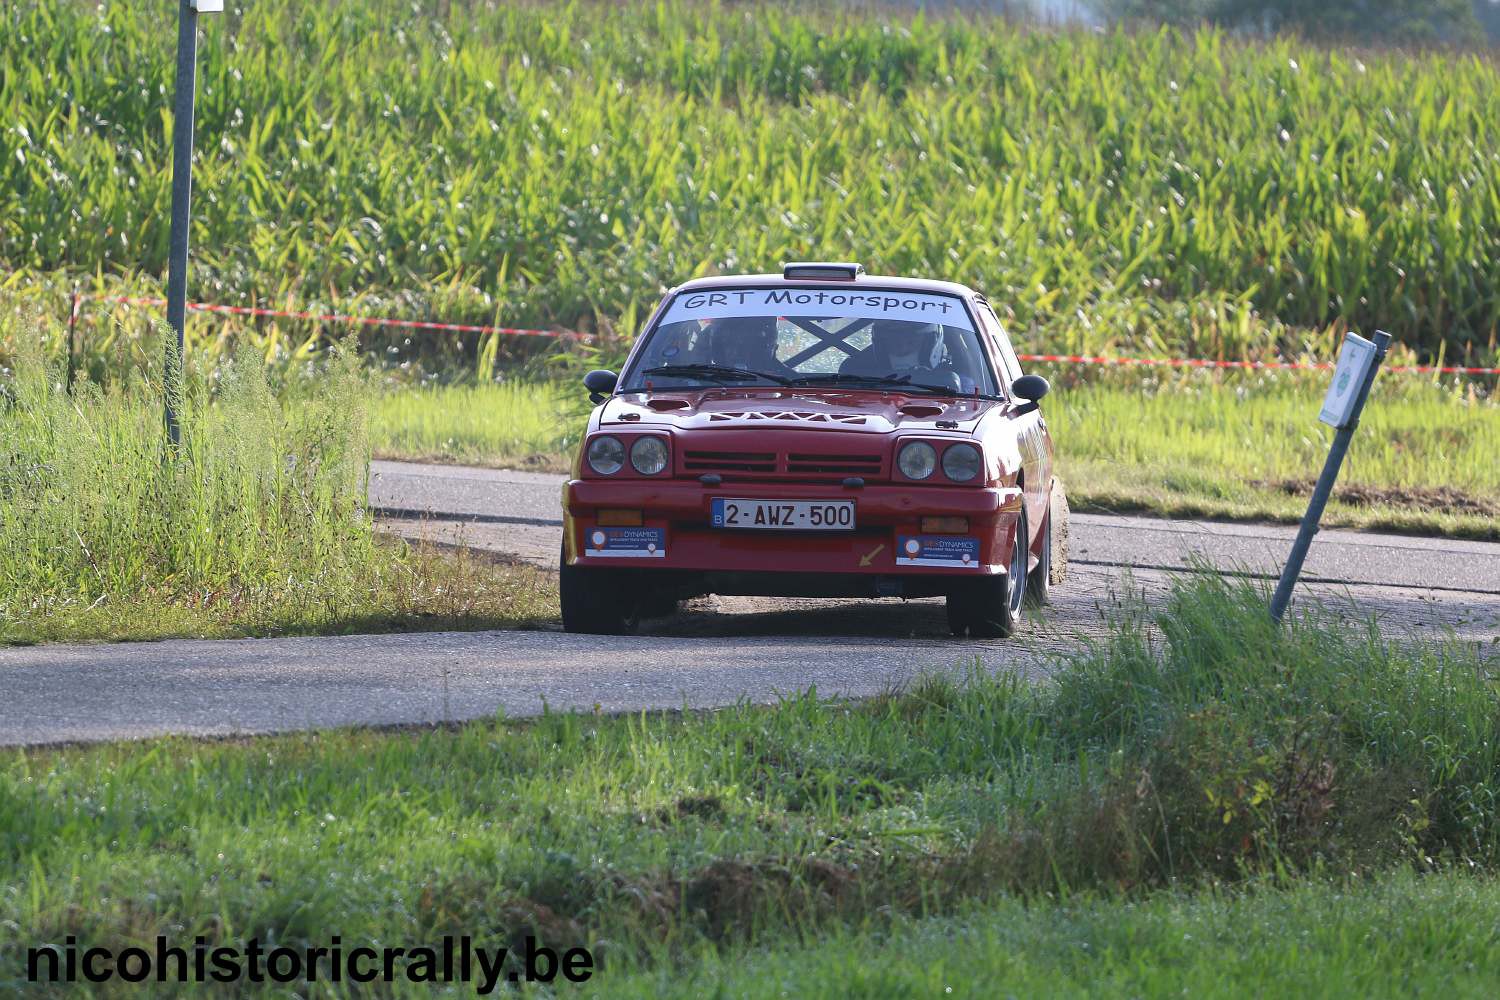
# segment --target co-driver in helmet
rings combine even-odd
[[[795,378],[798,373],[778,359],[775,354],[778,341],[777,324],[775,317],[731,317],[716,320],[711,327],[711,357],[714,364],[785,378]]]

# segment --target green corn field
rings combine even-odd
[[[1341,330],[1386,328],[1417,358],[1479,364],[1495,357],[1500,316],[1500,71],[1476,54],[1333,50],[1295,41],[1245,43],[1223,33],[1032,31],[1003,20],[751,3],[349,2],[316,5],[260,0],[202,22],[191,296],[215,302],[341,309],[413,318],[634,332],[665,286],[705,272],[774,269],[789,258],[861,259],[872,272],[935,275],[971,283],[994,299],[1025,349],[1244,357],[1330,352]],[[42,316],[56,351],[71,287],[153,294],[166,277],[174,20],[160,3],[13,0],[0,11],[0,288]],[[195,347],[214,349],[248,334],[271,356],[300,357],[333,332],[308,323],[193,316]],[[91,364],[149,354],[150,314],[85,302],[81,326]],[[419,353],[440,335],[400,335],[387,348]]]

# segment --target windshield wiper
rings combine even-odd
[[[764,380],[783,386],[791,386],[793,381],[778,375],[739,368],[709,364],[683,364],[681,365],[666,365],[644,370],[641,375],[657,375],[699,378],[726,384],[733,382]]]
[[[828,373],[801,377],[792,382],[796,386],[811,385],[838,385],[886,387],[907,391],[917,391],[960,398],[975,398],[999,401],[1004,401],[1003,397],[973,392],[966,393],[951,387],[911,382],[911,375],[899,376],[872,376],[849,374]]]
[[[911,376],[870,376],[853,374],[827,373],[799,377],[794,384],[799,385],[837,384],[841,383],[850,385],[906,388],[935,388],[945,392],[951,392],[948,388],[922,386],[911,382]]]

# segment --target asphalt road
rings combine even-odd
[[[1043,675],[1060,654],[1101,633],[1108,617],[1137,601],[1157,602],[1177,572],[1201,560],[1233,572],[1274,575],[1290,544],[1293,528],[1074,515],[1072,575],[1044,616],[1033,616],[1015,641],[959,642],[947,636],[941,601],[877,602],[708,598],[627,638],[572,636],[556,631],[464,633],[34,647],[0,650],[0,745],[147,737],[160,734],[233,735],[346,725],[449,721],[554,708],[613,711],[716,706],[743,700],[762,702],[815,686],[820,693],[853,696],[875,694],[926,671],[980,668]],[[1500,651],[1500,545],[1330,531],[1315,542],[1300,599],[1376,616],[1392,636],[1441,632]],[[560,476],[376,462],[370,496],[389,528],[407,535],[466,544],[551,566],[558,548]]]

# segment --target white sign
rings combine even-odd
[[[1355,405],[1376,356],[1376,348],[1373,343],[1352,333],[1347,333],[1334,373],[1333,379],[1319,416],[1321,421],[1335,428],[1345,428],[1353,419]]]
[[[974,327],[961,300],[954,296],[909,292],[897,289],[835,290],[788,287],[784,288],[711,289],[678,293],[662,320],[663,324],[731,317],[765,317],[792,316],[912,321],[937,324],[972,331]]]
[[[190,0],[191,7],[201,13],[212,12],[222,12],[224,8],[223,0]]]

